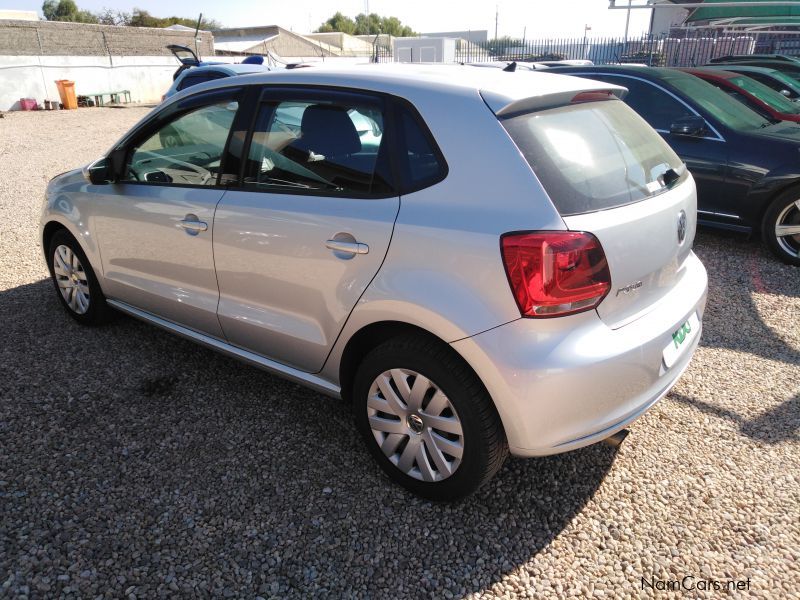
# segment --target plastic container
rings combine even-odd
[[[19,102],[20,104],[21,110],[25,111],[29,111],[36,110],[37,106],[37,100],[30,98],[20,98]]]
[[[75,85],[74,81],[66,80],[56,80],[56,83],[62,103],[65,109],[77,109],[78,105],[75,90]]]

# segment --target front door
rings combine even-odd
[[[214,252],[220,291],[218,317],[229,342],[304,371],[319,371],[352,309],[377,272],[387,252],[400,202],[390,183],[383,103],[379,98],[336,92],[286,90],[265,92],[260,103],[240,186],[227,192],[218,206],[214,226]]]
[[[105,289],[107,296],[200,332],[223,338],[216,312],[219,295],[214,268],[212,237],[214,211],[225,190],[218,185],[222,157],[231,127],[238,108],[236,90],[192,97],[170,117],[143,130],[141,135],[134,138],[127,149],[124,174],[117,183],[102,186],[103,198],[97,201],[96,231],[102,256]]]

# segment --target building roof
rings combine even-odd
[[[13,20],[36,21],[40,20],[36,11],[32,11],[4,9],[0,9],[0,20]]]
[[[328,48],[320,47],[320,43],[315,40],[308,39],[275,25],[221,29],[213,32],[215,45],[215,49],[218,53],[235,54],[264,54],[268,52],[272,52],[280,56],[292,57],[309,56],[329,56],[333,54]]]
[[[758,19],[755,24],[770,24],[779,25],[786,21],[787,17],[800,17],[800,0],[784,0],[790,2],[795,2],[798,6],[780,5],[775,5],[773,0],[745,0],[749,2],[762,2],[766,5],[762,7],[756,6],[712,6],[724,1],[727,5],[738,0],[703,0],[705,6],[693,9],[686,22],[708,21],[726,19],[737,19],[736,24],[745,24],[738,19]],[[681,4],[677,0],[675,4]]]

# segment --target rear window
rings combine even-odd
[[[608,209],[640,201],[664,190],[674,177],[663,177],[670,168],[682,175],[686,172],[681,160],[649,125],[621,101],[611,100],[570,105],[504,119],[502,123],[539,179],[561,215],[566,216]]]
[[[207,71],[207,72],[198,73],[185,76],[183,80],[179,84],[177,88],[178,91],[209,81],[224,78],[225,74],[218,72],[211,72]]]

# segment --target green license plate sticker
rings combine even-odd
[[[664,350],[663,355],[664,362],[667,368],[671,368],[680,358],[691,344],[698,334],[700,327],[699,319],[694,312],[679,328],[672,333],[671,340]]]

